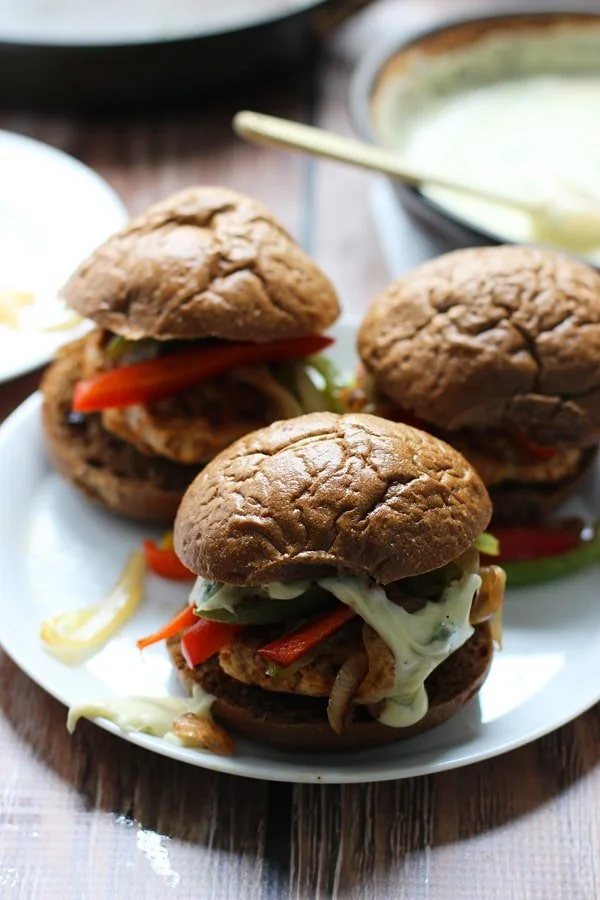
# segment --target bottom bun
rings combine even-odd
[[[528,524],[533,525],[544,522],[579,486],[582,480],[588,475],[596,460],[598,447],[593,446],[584,452],[577,469],[573,474],[556,482],[526,483],[508,482],[488,489],[493,505],[493,516],[491,528],[495,525]]]
[[[252,740],[281,749],[293,751],[313,751],[356,750],[374,747],[409,738],[440,725],[458,712],[480,689],[488,673],[493,655],[493,645],[489,624],[477,625],[474,635],[433,672],[426,682],[430,705],[427,715],[419,722],[407,728],[390,728],[373,719],[365,709],[358,708],[355,720],[341,736],[335,733],[327,722],[327,699],[267,691],[238,682],[222,672],[216,656],[192,670],[188,668],[182,656],[178,637],[168,640],[168,648],[181,681],[190,692],[195,683],[215,697],[212,709],[215,720],[220,724]]]
[[[116,513],[129,517],[172,524],[183,494],[199,470],[198,466],[184,465],[159,457],[142,455],[132,446],[112,435],[103,428],[99,414],[84,415],[80,419],[70,418],[73,391],[76,382],[81,376],[85,338],[66,345],[46,372],[41,387],[44,396],[43,407],[43,424],[46,444],[52,465],[90,499],[99,503]]]

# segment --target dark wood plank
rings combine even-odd
[[[65,728],[65,707],[50,698],[0,653],[0,733],[3,785],[0,825],[0,887],[19,889],[21,897],[128,897],[156,896],[158,888],[177,888],[177,895],[204,898],[262,898],[262,884],[274,882],[273,861],[267,855],[266,827],[270,788],[265,782],[229,777],[189,767],[146,752],[83,722],[71,739]]]

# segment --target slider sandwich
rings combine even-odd
[[[221,187],[193,187],[156,204],[107,241],[74,274],[61,293],[67,304],[96,325],[85,337],[64,347],[43,378],[43,425],[52,464],[84,494],[118,514],[171,523],[185,489],[204,465],[234,440],[272,421],[334,406],[333,388],[326,360],[317,354],[333,341],[321,333],[339,316],[338,300],[330,282],[264,206],[249,198]]]
[[[600,273],[584,263],[548,249],[510,246],[458,250],[433,259],[393,283],[374,300],[359,331],[358,346],[363,368],[347,402],[350,409],[376,413],[392,420],[410,422],[451,443],[469,459],[492,494],[495,524],[533,524],[543,521],[573,490],[593,464],[600,435]]]
[[[406,425],[363,414],[340,415],[324,412],[278,422],[238,440],[206,466],[187,491],[175,521],[174,546],[182,562],[198,576],[191,597],[196,622],[167,642],[181,679],[190,690],[196,684],[214,697],[212,712],[216,723],[254,740],[293,751],[362,748],[399,740],[435,727],[457,713],[480,690],[493,657],[493,628],[498,628],[503,599],[504,572],[497,567],[480,565],[480,549],[490,551],[490,536],[484,533],[492,512],[489,496],[477,473],[457,451],[436,438]]]

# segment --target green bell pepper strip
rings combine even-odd
[[[493,534],[486,532],[482,532],[473,543],[473,547],[481,553],[491,556],[498,556],[501,552],[501,548],[498,540]]]
[[[529,586],[568,576],[592,565],[600,563],[600,525],[596,525],[591,539],[584,540],[573,549],[563,554],[546,557],[540,557],[534,560],[502,563],[502,567],[505,571],[507,576],[507,586],[511,588]]]
[[[325,356],[319,354],[310,356],[305,358],[304,362],[307,366],[312,368],[320,374],[324,381],[324,386],[322,390],[327,402],[327,408],[331,411],[341,413],[345,411],[340,399],[340,391],[346,385],[346,381],[341,374],[333,361]]]

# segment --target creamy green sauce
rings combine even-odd
[[[344,603],[350,606],[376,631],[389,647],[395,658],[395,684],[379,717],[380,722],[393,727],[406,727],[420,721],[428,712],[428,699],[424,684],[425,680],[438,665],[469,639],[474,630],[469,621],[472,600],[481,583],[479,575],[466,572],[461,579],[448,585],[439,601],[426,603],[424,607],[412,614],[389,600],[382,588],[357,578],[325,579],[319,583]]]
[[[408,166],[486,188],[539,203],[578,216],[595,206],[596,218],[600,209],[600,129],[596,126],[600,103],[600,27],[583,28],[565,27],[532,32],[494,35],[476,42],[471,48],[413,62],[413,68],[387,87],[376,109],[377,126],[384,143],[396,150]],[[554,244],[600,262],[599,228],[568,227],[556,232],[552,222],[542,222],[523,210],[425,183],[424,193],[454,214],[508,240]],[[592,206],[580,200],[580,192],[591,197]]]
[[[171,731],[174,720],[185,714],[190,713],[204,717],[210,716],[210,709],[214,698],[202,690],[199,686],[194,686],[192,697],[146,697],[142,696],[116,697],[105,700],[88,702],[76,705],[68,709],[67,728],[72,733],[81,717],[106,719],[116,724],[124,733],[137,732],[165,738],[181,743]]]
[[[286,582],[274,582],[258,587],[247,588],[208,581],[202,577],[198,577],[191,592],[189,601],[199,612],[224,609],[234,613],[236,605],[240,604],[247,597],[254,596],[259,593],[273,599],[290,599],[300,596],[306,592],[312,583],[308,580],[301,580]]]

